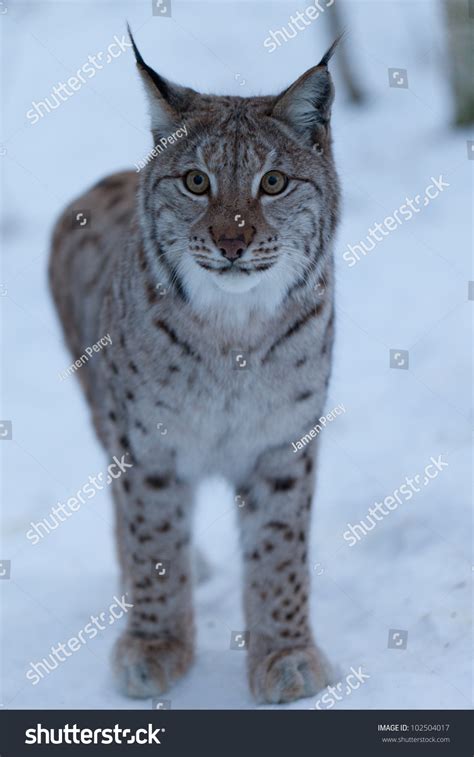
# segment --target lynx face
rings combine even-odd
[[[312,69],[278,97],[239,98],[201,95],[189,89],[170,84],[148,67],[136,49],[137,61],[150,103],[153,135],[156,143],[184,123],[187,134],[156,157],[144,172],[141,190],[141,221],[145,234],[173,276],[192,300],[205,306],[223,304],[222,292],[236,296],[241,306],[244,293],[248,302],[272,308],[280,303],[292,286],[323,264],[323,250],[334,225],[337,211],[337,179],[332,159],[328,121],[333,94],[329,74],[324,64]],[[331,230],[326,222],[329,216]]]

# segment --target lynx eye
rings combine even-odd
[[[188,190],[195,194],[203,194],[208,191],[210,184],[209,177],[205,173],[198,170],[190,170],[186,175],[184,181],[186,186]]]
[[[282,192],[286,187],[288,183],[288,179],[286,175],[281,172],[276,170],[273,170],[268,172],[262,177],[260,186],[265,193],[271,195],[276,195]]]

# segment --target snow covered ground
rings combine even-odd
[[[470,644],[471,534],[470,441],[471,317],[473,302],[469,302],[471,175],[465,133],[451,131],[442,28],[437,2],[357,2],[345,4],[353,66],[371,97],[363,108],[348,107],[336,72],[338,94],[333,117],[336,154],[344,191],[344,214],[336,248],[338,279],[338,336],[328,410],[343,402],[347,411],[323,431],[310,560],[313,567],[312,612],[318,640],[338,667],[341,682],[353,666],[369,676],[358,689],[341,697],[335,708],[466,708],[471,706]],[[70,364],[46,287],[48,237],[54,217],[66,202],[104,174],[136,163],[151,147],[143,95],[129,50],[110,62],[59,108],[33,125],[25,113],[88,60],[88,55],[105,50],[129,19],[145,59],[167,77],[202,90],[246,95],[277,91],[317,61],[329,42],[324,17],[270,54],[263,40],[307,3],[172,2],[172,18],[152,17],[151,3],[61,2],[11,3],[1,18],[6,79],[0,158],[4,175],[4,253],[0,302],[4,326],[3,417],[13,421],[13,440],[2,442],[2,489],[4,510],[0,558],[11,561],[11,578],[1,582],[3,671],[0,703],[6,708],[150,708],[151,701],[132,702],[117,694],[112,684],[107,657],[124,619],[102,631],[35,686],[25,677],[29,664],[41,660],[57,642],[66,641],[111,604],[118,588],[109,492],[103,491],[35,546],[25,538],[28,529],[107,464],[92,431],[87,409],[74,377],[61,382],[57,375]],[[197,590],[198,652],[194,670],[167,695],[173,708],[253,708],[245,678],[245,655],[229,649],[230,633],[243,628],[233,495],[223,482],[209,482],[201,492],[196,537],[211,557],[214,576]],[[365,238],[369,229],[441,176],[450,186],[380,242],[371,253],[350,268],[343,251]],[[352,547],[342,533],[366,516],[369,508],[419,473],[439,454],[448,463],[429,484],[390,513]],[[388,87],[388,67],[407,69],[409,89]],[[389,350],[409,350],[409,370],[389,368]],[[291,704],[291,708],[313,709],[320,696]]]

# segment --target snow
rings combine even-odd
[[[313,567],[312,614],[318,640],[338,669],[341,682],[353,667],[371,676],[334,708],[470,708],[471,684],[469,668],[471,553],[470,427],[470,320],[472,304],[468,299],[471,186],[465,132],[451,131],[441,22],[437,2],[352,2],[346,5],[350,52],[355,70],[371,97],[359,110],[346,104],[340,80],[333,118],[336,155],[344,191],[344,213],[336,247],[338,290],[337,345],[327,410],[342,402],[347,410],[323,431],[310,556]],[[107,658],[125,619],[104,630],[35,686],[24,676],[31,661],[40,661],[60,640],[64,642],[110,605],[118,591],[111,499],[105,489],[35,546],[25,538],[31,522],[44,518],[56,502],[65,500],[108,463],[93,434],[86,404],[74,377],[61,382],[57,375],[70,364],[47,289],[45,273],[51,224],[62,206],[101,176],[137,162],[151,147],[143,95],[129,50],[110,63],[66,102],[32,126],[25,112],[86,62],[88,55],[107,48],[129,20],[145,59],[167,77],[205,91],[250,94],[276,92],[317,61],[330,42],[324,17],[271,54],[262,46],[267,33],[286,24],[298,3],[173,2],[173,18],[153,18],[149,3],[59,3],[11,4],[0,20],[10,84],[4,94],[3,150],[5,254],[1,279],[8,292],[0,298],[4,325],[3,415],[13,420],[13,440],[2,444],[4,513],[1,557],[11,560],[11,579],[2,581],[3,669],[0,702],[6,708],[150,708],[151,702],[124,699],[113,687]],[[230,631],[243,629],[235,503],[225,482],[206,482],[199,496],[196,539],[213,561],[213,577],[196,591],[198,638],[196,663],[189,674],[165,696],[174,708],[254,708],[245,680],[245,655],[229,649]],[[352,268],[341,258],[346,246],[364,239],[369,229],[441,175],[450,185],[436,199],[384,239]],[[342,532],[366,516],[369,509],[440,455],[449,463],[429,485],[395,510],[351,548]],[[388,87],[388,67],[407,68],[410,89]],[[390,369],[389,349],[409,349],[409,370]],[[407,649],[387,648],[390,628],[408,631]],[[287,706],[293,709],[312,709],[323,693]]]

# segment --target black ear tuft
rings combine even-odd
[[[132,33],[130,25],[127,20],[127,30],[133,49],[135,57],[137,64],[143,67],[146,65],[137,47],[134,39]]]
[[[336,39],[324,55],[318,65],[319,66],[327,66],[341,40],[345,37],[346,32],[344,30]]]
[[[151,81],[165,99],[172,104],[172,98],[170,90],[165,79],[155,72],[144,60],[137,46],[133,37],[129,23],[127,21],[127,29],[133,49],[137,65],[141,71],[148,75]]]
[[[193,102],[198,95],[194,90],[174,84],[157,73],[145,62],[134,40],[129,24],[127,23],[128,32],[135,56],[137,67],[144,85],[148,101],[151,118],[152,131],[156,137],[166,132],[175,124],[182,120],[185,115],[193,106]]]
[[[339,35],[317,65],[307,71],[277,98],[272,113],[273,117],[285,122],[295,130],[308,138],[313,143],[323,140],[328,133],[332,104],[334,97],[334,89],[328,66],[329,62],[335,51],[343,35]]]

